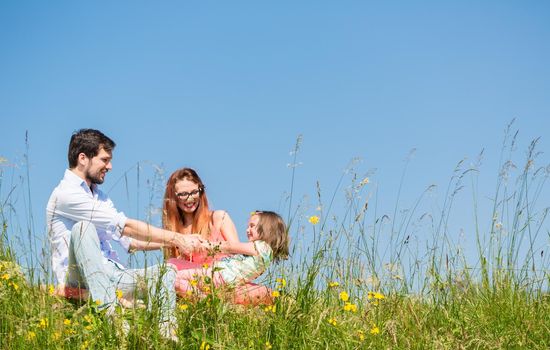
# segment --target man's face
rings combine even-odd
[[[90,159],[84,171],[85,180],[90,183],[101,184],[104,182],[105,176],[108,171],[112,169],[111,158],[112,160],[112,153],[108,152],[101,148],[97,155]]]

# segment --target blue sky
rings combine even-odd
[[[550,4],[546,1],[367,1],[285,2],[107,1],[79,2],[5,1],[0,6],[0,155],[5,159],[0,197],[3,201],[10,195],[24,227],[30,200],[36,236],[43,240],[45,203],[66,168],[66,149],[72,131],[84,127],[99,128],[118,143],[114,156],[114,168],[104,185],[119,208],[130,216],[145,218],[148,204],[160,206],[159,193],[147,189],[147,180],[154,179],[154,164],[164,170],[164,176],[183,165],[197,169],[207,185],[212,206],[229,211],[242,234],[249,211],[262,208],[284,211],[284,195],[290,188],[292,158],[289,154],[299,135],[303,135],[296,172],[294,204],[307,195],[303,215],[315,214],[315,183],[319,181],[325,197],[329,199],[350,160],[358,156],[357,173],[371,176],[370,187],[378,189],[380,212],[393,210],[406,155],[414,148],[398,206],[407,208],[431,184],[439,185],[434,201],[441,202],[456,163],[465,158],[472,163],[483,148],[485,152],[478,185],[479,197],[486,200],[494,193],[504,127],[515,117],[514,129],[519,129],[517,155],[520,160],[531,139],[541,136],[538,149],[545,153],[549,148],[550,108]],[[456,231],[472,219],[467,204],[455,208]],[[344,207],[347,177],[337,192],[336,201]],[[31,197],[26,190],[25,153],[28,157]],[[539,157],[540,164],[549,164],[547,153]],[[27,154],[24,133],[29,133]],[[121,181],[126,173],[129,185]]]

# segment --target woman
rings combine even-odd
[[[183,234],[198,234],[202,237],[212,242],[221,242],[225,241],[238,243],[239,239],[235,226],[228,213],[222,210],[211,211],[209,207],[204,184],[194,169],[188,168],[182,168],[172,173],[167,183],[164,197],[163,212],[163,224],[164,228]],[[256,285],[251,282],[236,288],[232,298],[234,303],[245,304],[272,303],[270,290],[264,286]],[[180,252],[175,248],[167,248],[165,252],[165,259],[174,258],[194,263],[210,263],[214,260],[218,260],[227,255],[221,254],[210,256],[206,253],[199,253],[185,254]]]
[[[203,238],[215,242],[239,242],[238,235],[235,226],[228,213],[222,210],[210,211],[204,184],[196,172],[189,168],[183,168],[174,172],[170,177],[166,186],[163,208],[163,224],[164,228],[183,234],[198,234]],[[205,254],[181,254],[174,248],[167,248],[165,252],[165,258],[179,258],[183,260],[199,263],[211,262],[214,257],[209,257]]]

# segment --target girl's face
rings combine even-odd
[[[187,179],[179,180],[175,185],[175,191],[177,200],[177,204],[180,209],[185,213],[194,213],[198,207],[200,199],[199,185]]]
[[[249,241],[253,241],[261,239],[260,238],[257,229],[260,217],[257,214],[250,217],[246,231],[247,236]]]

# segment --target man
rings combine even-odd
[[[157,292],[155,297],[160,298],[160,331],[164,337],[174,338],[176,322],[174,315],[175,307],[175,293],[174,289],[175,271],[164,265],[158,265],[142,269],[127,269],[120,263],[116,252],[112,249],[111,241],[117,241],[125,248],[131,250],[150,250],[165,247],[176,247],[184,252],[191,252],[198,245],[195,239],[152,226],[144,222],[128,218],[121,212],[117,211],[112,202],[97,186],[103,183],[108,171],[112,169],[112,152],[116,144],[101,132],[93,129],[81,129],[73,134],[70,141],[68,155],[69,167],[59,185],[53,190],[47,206],[47,220],[52,256],[52,270],[59,289],[66,285],[75,288],[86,288],[93,301],[99,304],[99,309],[106,309],[108,314],[112,314],[117,303],[116,291],[120,290],[127,295],[136,291],[138,279],[145,279],[149,292]]]

